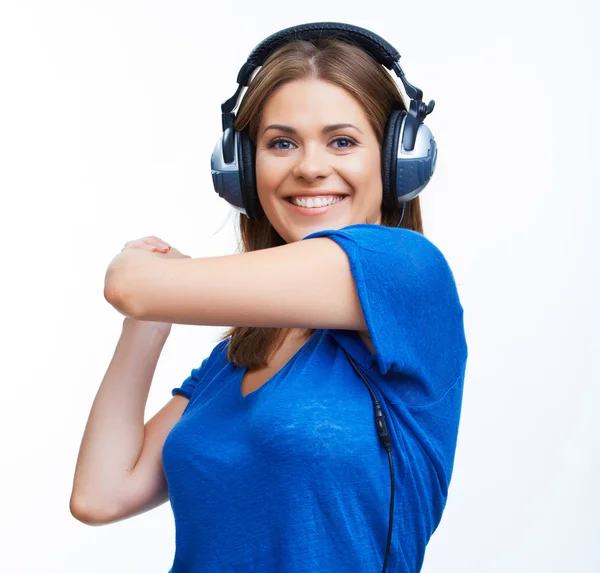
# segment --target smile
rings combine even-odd
[[[346,195],[340,200],[338,200],[328,205],[323,206],[319,207],[314,206],[310,207],[305,207],[295,204],[291,202],[291,198],[284,199],[285,203],[292,209],[298,213],[305,215],[312,216],[324,214],[334,208],[338,205],[342,203],[346,200],[348,196]]]

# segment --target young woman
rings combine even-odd
[[[236,147],[244,194],[240,222],[243,253],[230,256],[192,259],[154,237],[130,242],[111,263],[106,274],[105,298],[127,317],[115,355],[93,405],[77,463],[71,506],[73,515],[86,523],[109,523],[142,513],[170,499],[176,523],[176,552],[171,572],[377,572],[383,570],[411,573],[421,570],[426,545],[442,517],[453,467],[467,355],[462,308],[452,273],[442,253],[423,234],[418,196],[401,209],[389,150],[391,138],[401,137],[390,121],[392,110],[407,110],[392,75],[362,46],[342,35],[338,26],[335,38],[290,35],[271,50],[243,96],[233,127],[247,139]],[[171,400],[144,426],[144,410],[154,369],[172,324],[234,325],[183,383],[172,390]],[[219,182],[219,166],[213,168],[217,190],[228,191]],[[226,149],[226,135],[214,153]]]

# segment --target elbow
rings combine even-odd
[[[69,509],[72,516],[77,520],[86,525],[95,526],[103,525],[113,522],[113,517],[108,512],[97,510],[93,508],[80,499],[72,496],[70,500]]]
[[[132,296],[131,289],[127,288],[131,281],[124,269],[119,269],[118,271],[108,272],[105,278],[104,291],[104,297],[107,302],[123,315],[129,318],[141,320],[142,314],[140,305],[136,303],[136,297]]]

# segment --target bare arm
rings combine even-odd
[[[70,503],[71,512],[77,519],[101,522],[105,516],[113,516],[123,505],[126,483],[141,455],[145,437],[144,414],[151,383],[159,357],[170,330],[170,325],[140,322],[125,318],[121,335],[112,359],[94,400],[82,440],[76,466]]]
[[[169,260],[152,253],[137,250],[124,253],[111,262],[105,281],[106,300],[124,314],[144,321],[161,321],[180,324],[299,328],[324,328],[366,331],[366,325],[347,255],[342,248],[331,239],[321,237],[241,254],[204,258],[180,258]]]

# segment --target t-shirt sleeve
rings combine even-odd
[[[202,380],[209,358],[210,357],[205,358],[200,366],[192,369],[190,375],[182,382],[181,386],[172,389],[171,396],[182,395],[190,399],[195,389]]]
[[[204,359],[199,367],[192,369],[190,375],[182,382],[180,386],[173,388],[171,392],[172,396],[178,395],[182,395],[190,399],[197,387],[204,381],[212,367],[226,350],[229,340],[229,338],[221,341],[214,347],[209,356]]]
[[[346,252],[367,326],[376,354],[369,357],[382,375],[400,373],[417,382],[417,387],[412,389],[411,399],[414,404],[429,404],[438,399],[462,377],[466,366],[467,350],[463,321],[463,308],[460,302],[453,274],[444,256],[434,244],[420,233],[406,229],[367,224],[358,224],[335,230],[324,230],[308,235],[304,239],[326,237],[334,241]]]

